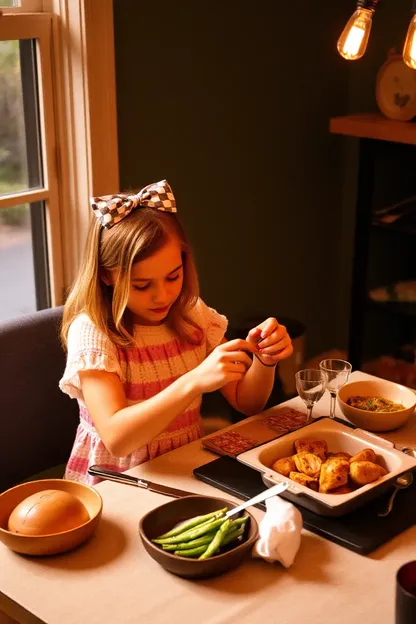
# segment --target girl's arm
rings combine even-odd
[[[116,456],[125,456],[147,444],[161,432],[198,397],[205,392],[210,392],[230,383],[240,381],[252,363],[246,351],[254,351],[254,347],[245,340],[233,340],[219,346],[196,368],[183,375],[158,394],[147,400],[128,406],[123,387],[116,373],[96,370],[79,371],[79,376],[84,400],[99,435],[110,453]]]
[[[167,427],[174,418],[185,410],[200,393],[194,380],[187,375],[183,375],[165,389],[150,399],[133,405],[128,406],[123,386],[117,374],[98,370],[79,371],[81,387],[85,403],[99,435],[110,453],[115,456],[125,456],[148,443]]]
[[[257,357],[253,357],[253,363],[245,375],[238,381],[231,382],[222,388],[221,392],[235,409],[247,415],[253,415],[263,410],[271,393],[274,383],[276,366],[277,362],[290,356],[294,352],[290,337],[284,325],[279,325],[276,319],[270,318],[250,331],[246,340],[253,345],[253,350],[264,364],[259,361]]]

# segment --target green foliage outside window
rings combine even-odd
[[[0,194],[6,194],[17,190],[21,190],[27,180],[26,149],[24,130],[19,45],[18,40],[0,41]],[[28,217],[28,210],[26,204],[0,210],[0,223],[11,225],[19,225]],[[13,6],[13,0],[9,0],[7,6]],[[6,6],[4,0],[0,0],[1,6]]]

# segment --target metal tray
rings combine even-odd
[[[269,487],[281,481],[289,480],[290,486],[281,496],[320,515],[329,516],[340,516],[346,514],[367,502],[377,497],[390,488],[398,476],[409,470],[416,471],[416,459],[396,449],[391,442],[360,429],[354,429],[326,417],[270,442],[239,455],[236,460],[259,471],[265,484]],[[312,438],[325,440],[331,452],[345,451],[353,455],[366,448],[372,448],[378,456],[378,462],[386,468],[387,474],[373,483],[365,485],[350,493],[344,494],[319,493],[295,482],[272,470],[271,466],[277,459],[294,454],[294,441],[303,438]]]

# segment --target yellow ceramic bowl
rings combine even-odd
[[[338,404],[344,416],[352,423],[358,427],[364,429],[374,432],[381,432],[393,430],[405,424],[409,419],[415,408],[416,402],[416,394],[408,388],[399,384],[386,380],[376,379],[352,382],[348,383],[338,391]],[[397,403],[400,403],[406,408],[395,412],[373,412],[356,408],[347,404],[347,401],[350,396],[379,396]]]
[[[91,487],[74,481],[59,479],[45,479],[20,484],[0,494],[0,541],[12,550],[27,555],[52,555],[65,552],[85,542],[95,531],[102,513],[102,499],[98,491]],[[50,489],[64,491],[78,498],[85,506],[91,518],[79,526],[63,532],[46,535],[25,535],[7,530],[9,516],[15,507],[28,497],[41,491]]]

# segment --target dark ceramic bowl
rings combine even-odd
[[[258,525],[256,519],[246,510],[241,513],[249,515],[242,543],[223,553],[204,560],[194,559],[178,556],[163,550],[151,540],[168,531],[177,524],[194,516],[207,514],[225,507],[234,508],[238,505],[226,499],[194,495],[172,500],[154,509],[141,518],[139,525],[139,533],[144,546],[149,555],[163,567],[170,572],[182,577],[196,579],[217,576],[240,565],[245,557],[249,555],[258,535]]]

